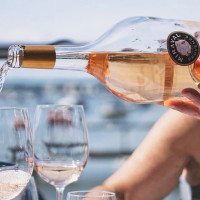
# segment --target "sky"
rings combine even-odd
[[[1,29],[0,34],[0,45],[4,43],[15,44],[23,44],[30,43],[41,44],[53,42],[62,39],[69,39],[75,42],[88,42],[93,41],[96,39],[118,22],[128,17],[141,16],[148,16],[166,18],[200,21],[200,5],[199,0],[97,0],[28,0],[0,0],[1,4],[0,9],[0,25]],[[33,72],[30,69],[29,73],[25,72],[12,70],[9,75],[9,78],[20,76],[24,74],[28,75],[32,77],[32,74],[38,74],[38,70]],[[48,71],[49,76],[66,76],[61,72],[56,72],[53,74]],[[43,73],[39,74],[42,78]]]
[[[5,0],[1,0],[0,13],[0,23],[1,27],[0,36],[0,41],[12,43],[19,42],[31,42],[40,43],[51,42],[60,39],[70,39],[77,42],[92,41],[96,39],[116,23],[126,18],[136,16],[149,16],[167,18],[191,20],[200,21],[199,0],[129,0],[61,0],[10,0],[12,1]]]

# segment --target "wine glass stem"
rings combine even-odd
[[[57,185],[56,190],[56,199],[59,200],[63,200],[63,195],[65,187],[58,187]]]

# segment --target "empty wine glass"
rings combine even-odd
[[[116,200],[116,196],[115,193],[106,191],[70,191],[72,192],[68,192],[67,196],[67,200]]]
[[[57,200],[62,200],[63,196],[63,192],[66,186],[75,181],[77,181],[85,166],[87,162],[89,154],[88,139],[88,132],[86,123],[85,119],[83,106],[79,105],[39,105],[36,109],[35,117],[34,130],[35,158],[35,168],[40,177],[44,180],[52,185],[56,187]]]
[[[0,200],[6,200],[13,199],[21,193],[28,183],[31,177],[34,165],[33,160],[34,160],[33,149],[33,145],[32,132],[26,108],[8,107],[0,107],[0,145],[1,149],[0,154]]]

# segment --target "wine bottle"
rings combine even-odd
[[[199,22],[164,19],[149,17],[133,17],[125,20],[117,24],[111,29],[94,42],[81,46],[51,46],[53,45],[39,46],[15,45],[10,47],[8,53],[8,62],[11,67],[72,70],[77,70],[86,72],[94,76],[112,93],[122,99],[136,103],[151,103],[169,100],[170,99],[182,99],[180,91],[184,88],[191,87],[197,89],[197,85],[200,80],[200,60],[199,56],[200,26]]]

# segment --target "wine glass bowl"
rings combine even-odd
[[[33,143],[32,132],[28,115],[26,108],[8,107],[0,107],[0,142],[1,147],[0,156],[0,199],[5,200],[12,199],[19,195],[26,186],[30,180],[34,165],[33,158],[34,158],[33,149]]]
[[[24,192],[19,193],[21,194],[12,200],[38,200],[38,196],[37,189],[34,177],[32,176],[29,182],[26,187],[23,191]]]
[[[55,187],[57,191],[57,199],[62,199],[63,193],[64,188],[72,182],[77,181],[85,166],[87,162],[89,154],[88,139],[88,132],[85,119],[83,106],[77,105],[39,105],[36,109],[35,117],[34,130],[35,158],[35,168],[37,172],[41,178]]]
[[[70,191],[72,192],[68,192],[67,196],[67,200],[116,200],[116,196],[115,193],[107,191]]]

